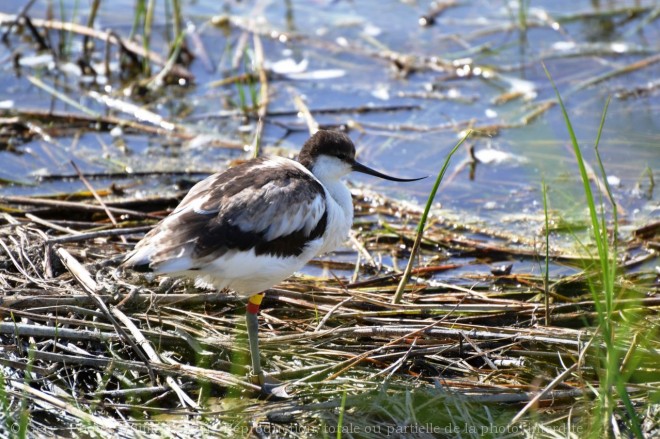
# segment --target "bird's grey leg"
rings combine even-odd
[[[258,314],[260,306],[264,296],[264,293],[260,293],[250,297],[246,309],[246,319],[248,338],[251,358],[252,370],[252,379],[257,384],[263,386],[265,380],[263,371],[261,367],[260,358],[260,354],[258,342]]]
[[[266,376],[261,367],[259,346],[258,343],[258,312],[265,293],[260,293],[249,297],[246,309],[246,320],[251,359],[252,369],[251,379],[254,384],[258,384],[261,388],[261,392],[269,397],[288,398],[289,396],[286,392],[283,384],[273,377]]]

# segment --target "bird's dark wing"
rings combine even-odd
[[[253,160],[213,175],[195,185],[172,214],[165,219],[146,235],[126,261],[126,265],[149,265],[154,268],[170,266],[177,271],[192,270],[232,250],[242,251],[254,248],[257,255],[263,254],[283,257],[300,255],[308,241],[320,238],[325,230],[327,217],[324,188],[308,171],[289,159],[274,158]]]

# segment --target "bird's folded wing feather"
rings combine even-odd
[[[245,251],[254,248],[255,253],[282,257],[297,256],[302,252],[308,241],[320,238],[325,230],[327,216],[324,190],[321,184],[308,172],[293,162],[269,159],[234,167],[222,173],[213,175],[195,185],[172,214],[160,223],[137,245],[135,251],[127,258],[126,265],[141,265],[148,264],[157,270],[161,265],[164,270],[176,259],[176,271],[193,270],[231,251]]]

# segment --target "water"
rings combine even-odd
[[[541,62],[545,63],[564,98],[586,158],[598,174],[593,147],[605,102],[612,97],[599,148],[625,223],[642,224],[659,219],[658,196],[648,175],[660,169],[658,93],[658,63],[588,84],[596,78],[659,55],[660,24],[650,16],[654,1],[533,1],[521,15],[518,2],[466,1],[443,12],[432,26],[420,27],[418,19],[429,12],[427,2],[333,1],[182,2],[185,23],[191,31],[187,41],[193,52],[195,39],[204,47],[189,67],[195,78],[193,85],[165,87],[144,97],[127,96],[127,83],[113,74],[105,85],[85,84],[64,58],[57,69],[26,39],[10,33],[8,44],[0,46],[0,79],[4,116],[34,110],[81,114],[79,110],[33,84],[28,77],[36,77],[92,111],[132,120],[130,115],[108,109],[88,94],[92,89],[142,106],[198,136],[194,141],[137,132],[90,131],[88,127],[68,128],[60,124],[50,133],[48,120],[34,121],[28,141],[16,140],[0,149],[0,179],[18,184],[0,185],[0,194],[40,195],[72,192],[84,188],[75,178],[40,181],[37,176],[73,175],[72,159],[87,173],[135,171],[194,171],[210,174],[251,153],[204,145],[208,134],[250,146],[256,121],[220,113],[237,110],[242,93],[250,105],[250,87],[233,84],[213,88],[211,82],[252,70],[253,37],[243,29],[259,31],[267,65],[279,72],[269,78],[270,102],[263,138],[266,153],[294,154],[308,136],[303,120],[290,112],[295,110],[292,96],[300,96],[312,111],[370,107],[375,111],[314,113],[321,126],[349,125],[362,162],[402,177],[428,175],[432,177],[414,184],[391,183],[360,175],[350,176],[355,183],[423,204],[445,157],[466,128],[500,127],[468,141],[481,160],[470,179],[469,167],[459,165],[470,157],[466,148],[457,154],[436,200],[444,208],[478,220],[535,234],[542,211],[541,181],[548,183],[551,210],[569,217],[583,215],[585,206],[565,124],[556,105],[526,125],[520,120],[555,95]],[[103,2],[95,26],[128,36],[133,24],[134,1]],[[158,1],[151,41],[152,51],[166,55],[166,34],[171,31],[171,17]],[[95,179],[98,188],[115,182],[132,190],[157,191],[173,189],[171,177],[137,184],[133,179]],[[85,2],[62,1],[66,21],[86,22],[89,12]],[[61,17],[60,5],[38,0],[29,12],[30,18]],[[72,63],[80,56],[82,37],[68,34],[65,47]],[[14,15],[26,1],[3,2],[0,12]],[[227,17],[246,26],[213,26],[211,18]],[[94,58],[101,62],[105,45],[97,40]],[[516,214],[528,219],[503,224],[503,218]],[[20,53],[23,65],[18,71],[10,60]],[[242,35],[248,36],[244,50],[235,52]],[[51,30],[51,43],[57,46],[62,36]],[[234,71],[231,59],[245,54]],[[397,107],[397,111],[377,111],[386,107]]]

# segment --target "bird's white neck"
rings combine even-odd
[[[324,185],[333,183],[333,181],[339,181],[344,176],[351,172],[351,166],[347,163],[338,159],[339,158],[322,155],[316,158],[311,170],[315,177],[319,179]]]
[[[316,161],[312,169],[312,173],[323,185],[329,198],[328,204],[335,203],[335,208],[328,207],[328,225],[323,252],[332,250],[347,238],[348,233],[352,225],[353,217],[353,206],[351,194],[349,190],[340,179],[352,171],[349,164],[333,157],[320,156]]]
[[[337,202],[344,212],[346,216],[350,218],[352,223],[353,207],[350,191],[340,179],[352,171],[349,164],[334,157],[326,156],[319,156],[316,160],[312,168],[312,172],[317,179],[321,182],[328,192],[331,197]]]

